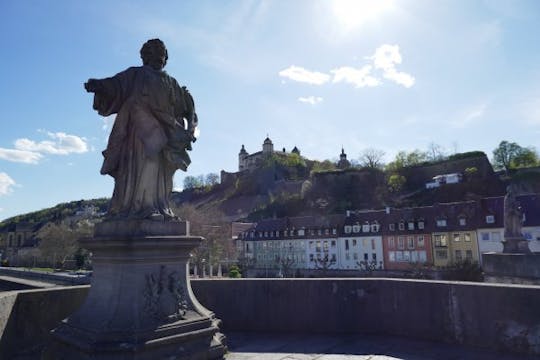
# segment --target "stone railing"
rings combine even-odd
[[[464,344],[500,350],[540,355],[540,286],[512,285],[372,278],[366,279],[245,279],[195,280],[191,282],[195,294],[202,304],[213,311],[223,322],[223,331],[249,331],[320,333],[364,333],[401,336],[443,342]],[[22,349],[38,349],[48,342],[48,332],[83,303],[89,286],[70,287],[0,293],[0,358],[11,358]]]

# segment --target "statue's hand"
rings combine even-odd
[[[85,84],[84,82],[84,86],[87,92],[95,93],[100,91],[102,88],[102,86],[99,80],[95,79],[89,79]]]

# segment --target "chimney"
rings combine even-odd
[[[386,215],[390,214],[390,206],[387,206],[385,210],[386,210]]]
[[[346,217],[350,217],[350,210],[346,210]]]

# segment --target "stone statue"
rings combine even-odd
[[[115,179],[114,190],[108,213],[108,219],[134,219],[173,220],[177,219],[170,207],[169,198],[172,191],[174,173],[178,169],[185,171],[190,163],[190,159],[187,150],[191,150],[191,143],[196,141],[195,132],[198,121],[194,106],[193,99],[185,87],[180,87],[175,79],[167,74],[163,69],[168,59],[167,49],[160,39],[153,39],[146,42],[140,50],[143,66],[130,68],[109,78],[101,79],[90,79],[84,85],[87,91],[95,94],[93,107],[102,116],[117,114],[107,147],[103,153],[104,159],[101,174],[108,174]]]
[[[520,204],[516,197],[517,196],[516,191],[517,193],[516,186],[512,184],[507,187],[507,193],[504,198],[504,235],[505,239],[516,238],[522,238],[522,232],[521,234],[522,224],[523,212]]]

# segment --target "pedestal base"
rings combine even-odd
[[[223,335],[219,334],[219,322],[211,312],[198,303],[192,292],[189,282],[187,268],[190,251],[200,244],[202,238],[177,234],[187,233],[187,223],[164,223],[148,221],[116,221],[97,224],[94,238],[81,240],[82,246],[93,253],[93,269],[92,284],[84,305],[53,331],[54,341],[44,354],[44,359],[202,359],[221,359],[226,351]]]
[[[529,244],[527,240],[522,237],[505,237],[503,244],[503,253],[524,254],[530,254],[531,252],[529,248]]]

